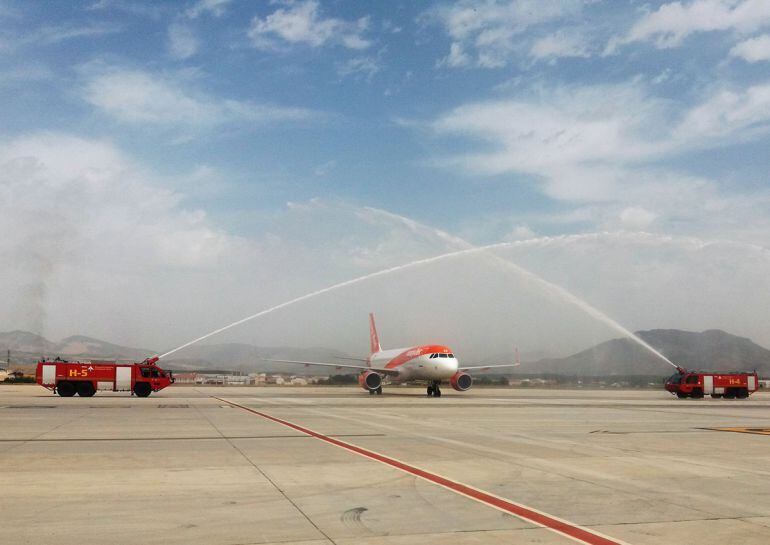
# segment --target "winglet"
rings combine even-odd
[[[380,344],[375,324],[374,314],[370,312],[369,316],[370,328],[370,339],[371,353],[373,354],[382,350]]]

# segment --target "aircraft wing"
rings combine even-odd
[[[263,361],[266,361],[284,363],[308,365],[352,369],[363,371],[365,370],[374,371],[381,374],[395,376],[399,375],[398,370],[386,368],[381,368],[335,363],[321,362],[288,360],[272,359],[267,359]]]
[[[520,365],[520,362],[515,362],[515,363],[492,365],[475,366],[463,367],[459,368],[460,371],[479,370],[487,370],[491,369],[500,368],[515,367]]]
[[[363,358],[345,357],[339,356],[336,358],[338,359],[350,361],[357,361],[366,363],[369,359]]]

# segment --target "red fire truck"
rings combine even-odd
[[[140,397],[145,397],[166,387],[174,382],[173,374],[160,368],[156,364],[159,358],[153,357],[140,363],[122,364],[107,362],[70,362],[58,359],[50,361],[42,360],[38,362],[36,372],[36,383],[64,397],[71,397],[77,394],[83,397],[91,397],[98,391],[129,391]]]
[[[730,371],[726,372],[714,371],[690,371],[678,367],[678,372],[670,377],[666,382],[665,386],[666,390],[680,398],[702,398],[706,395],[711,395],[711,398],[744,399],[756,391],[758,387],[758,376],[756,372],[748,372]]]

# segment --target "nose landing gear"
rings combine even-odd
[[[440,381],[435,381],[427,387],[427,396],[430,397],[441,397],[441,391],[439,385],[440,385]]]

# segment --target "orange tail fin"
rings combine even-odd
[[[371,353],[373,354],[382,350],[380,344],[375,324],[374,314],[370,312],[369,316],[370,328],[370,339]]]

